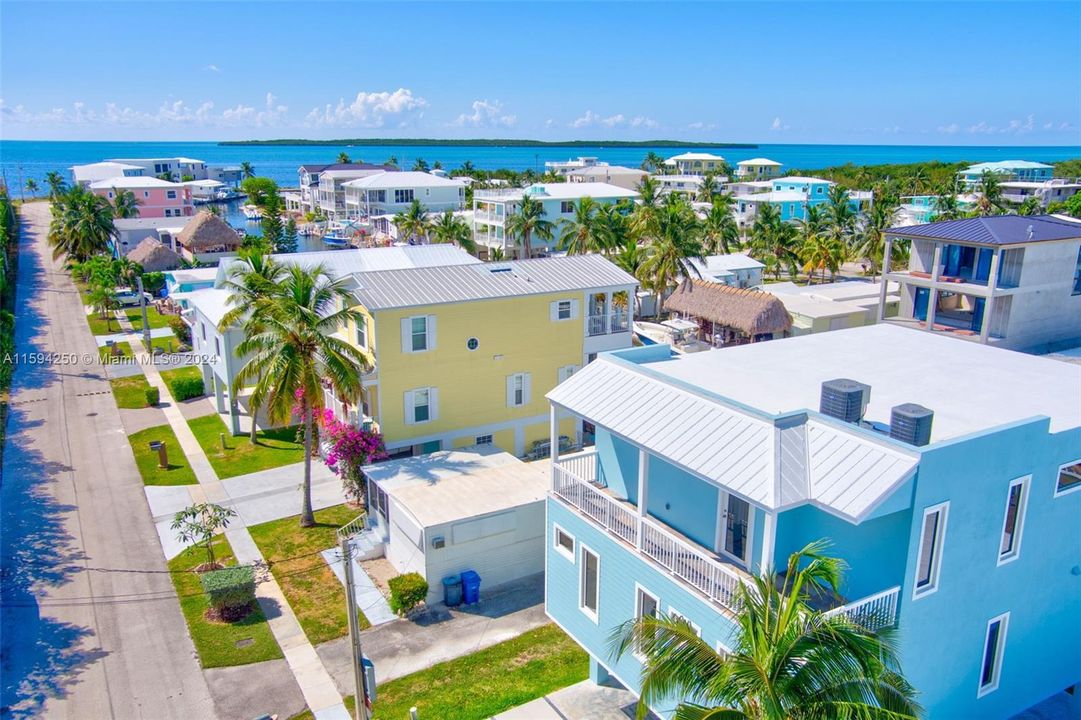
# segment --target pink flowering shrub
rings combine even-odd
[[[323,442],[327,448],[325,460],[327,465],[343,481],[343,488],[347,496],[356,503],[364,502],[365,488],[361,469],[363,465],[386,457],[383,435],[377,432],[356,427],[338,420],[330,409],[324,409],[318,417]]]

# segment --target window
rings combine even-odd
[[[988,622],[983,650],[978,696],[978,698],[997,689],[1001,674],[1002,659],[1006,637],[1009,612],[992,619]]]
[[[205,324],[201,323],[200,322],[201,335],[204,342],[206,341],[206,328]]]
[[[554,535],[554,543],[553,548],[562,555],[563,555],[573,562],[574,560],[575,541],[574,537],[558,525],[553,525]]]
[[[1072,290],[1072,295],[1081,295],[1081,248],[1079,248],[1075,269]]]
[[[657,618],[660,611],[660,607],[659,598],[636,583],[635,608],[635,618],[640,619],[644,617]],[[644,660],[644,655],[636,649],[634,655],[640,660]]]
[[[402,319],[402,351],[407,353],[428,351],[435,349],[435,316],[417,316]]]
[[[365,318],[361,317],[355,321],[355,338],[357,346],[363,349],[368,349],[367,322]]]
[[[570,214],[575,212],[575,205],[573,201],[561,201],[561,214]]]
[[[557,309],[557,318],[560,320],[570,319],[571,315],[571,300],[565,300],[563,301],[559,301]]]
[[[109,199],[113,199],[114,198],[114,194],[112,191],[108,191],[108,193],[107,194]]]
[[[1055,497],[1081,488],[1081,460],[1078,461],[1064,465],[1059,470],[1058,478],[1056,488]]]
[[[406,203],[411,203],[414,199],[414,191],[411,189],[394,189],[394,201],[399,204]]]
[[[529,373],[517,373],[507,377],[507,407],[520,407],[529,404],[531,397],[531,377]]]
[[[475,441],[476,445],[493,445],[493,437],[490,433],[486,435],[476,436]]]
[[[175,199],[177,198],[177,194],[175,190],[167,190],[166,195],[167,199]]]
[[[584,545],[580,545],[580,579],[579,606],[583,613],[590,617],[594,622],[598,622],[599,594],[599,556]]]
[[[150,195],[149,191],[143,191],[144,199],[148,199],[150,196]]]
[[[701,627],[691,621],[685,616],[670,606],[668,614],[671,619],[675,620],[679,620],[687,623],[698,636],[701,637]]]
[[[569,366],[560,367],[557,372],[557,384],[561,383],[572,376],[577,370],[579,366],[573,365],[567,365]]]
[[[934,592],[937,588],[941,562],[941,555],[946,526],[948,502],[928,508],[924,512],[918,554],[914,594],[914,599]]]
[[[475,351],[479,346],[479,341],[476,337],[472,337],[467,340],[467,349],[471,351]]]
[[[220,357],[221,356],[220,339],[220,338],[216,336],[215,339],[215,354]]]
[[[411,424],[419,424],[427,422],[434,419],[432,411],[432,388],[421,388],[406,394],[411,397],[411,402],[407,401],[408,406],[407,410],[411,410],[411,417],[407,417],[407,423],[411,419]]]
[[[1029,476],[1012,481],[1009,487],[1002,535],[999,552],[998,565],[1014,560],[1019,554],[1027,500]]]
[[[550,320],[555,322],[575,319],[578,315],[578,300],[574,299],[566,299],[550,302]]]

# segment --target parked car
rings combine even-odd
[[[118,288],[116,295],[119,302],[122,306],[129,306],[138,305],[140,301],[138,291],[130,288]],[[153,303],[153,298],[148,292],[141,293],[145,299],[145,303],[149,305]]]

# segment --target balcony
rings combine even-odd
[[[630,329],[629,314],[625,311],[615,311],[611,313],[602,313],[592,314],[587,317],[586,332],[589,337],[626,332]]]
[[[712,551],[691,540],[672,528],[647,516],[640,515],[636,506],[611,494],[598,484],[596,472],[597,452],[590,451],[561,458],[552,464],[552,495],[591,521],[634,552],[693,590],[725,612],[738,613],[738,588],[751,580],[751,576],[742,569],[724,561]],[[837,605],[844,600],[817,598],[813,604],[826,601],[829,615],[843,615],[851,621],[873,631],[896,624],[900,586],[846,604]]]

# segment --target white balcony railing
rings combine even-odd
[[[710,600],[729,610],[736,610],[736,592],[743,579],[739,571],[710,556],[706,551],[652,520],[640,517],[634,509],[591,484],[585,479],[595,477],[596,453],[588,452],[562,459],[553,464],[553,490],[554,494],[671,574],[700,592]]]
[[[872,631],[894,626],[897,620],[898,599],[901,588],[898,586],[850,603],[826,612],[829,616],[844,615],[852,622]]]
[[[595,336],[625,332],[629,331],[630,326],[628,313],[625,311],[615,311],[610,313],[602,313],[592,314],[588,316],[586,326],[586,332],[588,336]]]

